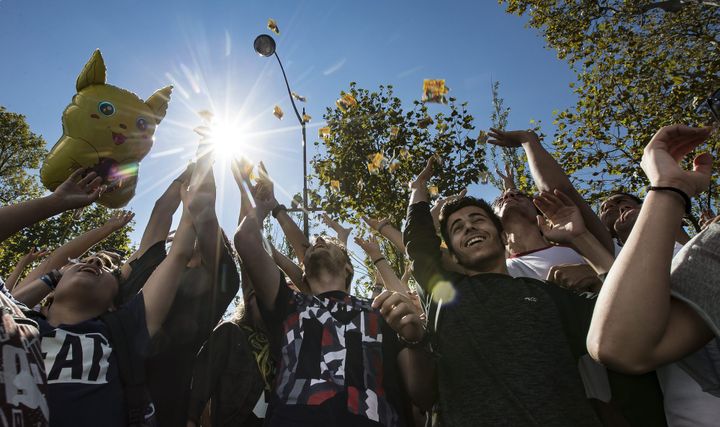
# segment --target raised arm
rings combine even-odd
[[[489,143],[505,147],[522,147],[527,156],[531,174],[537,187],[540,191],[551,192],[557,189],[567,195],[580,210],[587,228],[609,252],[614,252],[614,245],[610,233],[589,205],[573,186],[564,170],[551,155],[541,144],[537,135],[532,131],[503,131],[491,128]]]
[[[338,239],[343,245],[347,247],[348,243],[349,236],[352,230],[351,228],[346,228],[341,226],[338,222],[334,220],[326,213],[322,213],[321,217],[323,222],[336,233]]]
[[[261,224],[272,208],[277,203],[273,195],[272,182],[268,179],[262,179],[255,188],[254,197],[256,206],[246,215],[235,234],[234,241],[236,249],[249,276],[259,301],[269,312],[273,310],[274,304],[280,285],[280,272],[273,259],[265,250],[263,246],[261,231]]]
[[[441,242],[435,231],[432,217],[430,213],[429,196],[427,184],[433,173],[435,159],[430,157],[425,168],[410,185],[411,194],[406,223],[403,237],[408,256],[412,262],[413,274],[418,283],[428,295],[432,292],[433,287],[441,280],[442,276],[441,260],[442,254],[440,246]]]
[[[196,234],[190,213],[184,204],[182,216],[171,247],[167,256],[159,265],[148,279],[142,289],[145,306],[147,328],[150,336],[154,335],[161,327],[173,303],[180,281],[180,277],[185,272],[185,267],[192,256],[196,238]],[[185,197],[191,200],[193,196],[192,190]]]
[[[22,256],[11,273],[7,278],[5,283],[8,291],[12,291],[14,289],[26,267],[31,264],[36,260],[45,257],[51,252],[46,249],[41,249],[33,248],[26,254]]]
[[[276,264],[285,274],[300,291],[308,295],[312,294],[312,291],[302,279],[303,275],[303,270],[292,260],[277,250],[274,245],[271,244],[272,248],[272,256]]]
[[[388,219],[378,220],[370,217],[364,216],[363,219],[369,227],[370,227],[378,233],[390,241],[397,250],[403,253],[405,252],[405,247],[403,242],[402,233],[390,223]]]
[[[684,215],[685,199],[672,190],[660,189],[648,193],[629,237],[608,275],[599,294],[587,339],[588,349],[592,357],[617,370],[633,372],[647,372],[656,367],[679,359],[695,351],[711,339],[712,333],[703,320],[686,304],[670,296],[670,274],[676,230]],[[712,131],[708,128],[694,128],[676,125],[660,128],[645,149],[641,165],[652,186],[676,189],[692,197],[708,187],[711,173],[712,157],[706,153],[695,157],[693,171],[684,171],[679,164],[685,156],[706,140]]]
[[[543,192],[533,200],[534,204],[546,217],[538,215],[538,225],[544,237],[552,242],[571,245],[577,252],[583,256],[598,274],[604,274],[608,272],[614,260],[614,256],[600,243],[594,235],[587,230],[578,206],[569,197],[559,190],[555,190],[554,193]]]
[[[98,199],[105,187],[101,185],[102,179],[94,172],[90,172],[83,177],[84,169],[78,169],[51,194],[47,196],[0,208],[0,241],[3,241],[10,236],[25,227],[68,210],[84,207]]]
[[[403,283],[398,277],[384,256],[376,239],[372,237],[365,239],[356,236],[355,241],[365,252],[377,270],[381,277],[386,289],[397,292],[402,292],[406,293],[410,290],[406,283]]]
[[[77,237],[53,251],[40,265],[29,273],[17,286],[19,288],[32,281],[53,270],[58,269],[65,265],[69,259],[78,258],[92,247],[129,223],[133,218],[135,214],[129,211],[118,211],[112,215],[104,224],[96,228],[90,230]]]

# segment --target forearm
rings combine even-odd
[[[34,199],[0,208],[0,241],[3,241],[15,233],[28,226],[40,221],[58,214],[66,210],[64,204],[52,195]]]
[[[193,222],[197,235],[197,240],[198,248],[204,264],[209,268],[214,268],[218,263],[220,251],[222,250],[222,231],[220,228],[214,207],[209,206],[199,212],[193,214]]]
[[[642,207],[632,231],[623,249],[609,272],[600,292],[593,316],[588,338],[589,349],[594,358],[604,358],[604,354],[621,355],[628,360],[639,360],[653,352],[663,336],[668,321],[670,308],[670,269],[673,252],[675,230],[683,215],[682,199],[671,193],[654,191],[649,193]],[[645,306],[652,309],[638,309]]]
[[[374,262],[374,264],[384,284],[386,289],[405,294],[410,290],[406,283],[405,284],[399,279],[385,257],[378,257],[380,261]]]
[[[284,209],[277,214],[276,218],[287,240],[293,249],[298,258],[299,263],[302,264],[304,259],[304,255],[306,251],[310,246],[310,243],[300,228]]]
[[[441,264],[442,254],[440,246],[441,242],[435,231],[427,202],[419,202],[410,206],[403,236],[408,256],[413,263],[413,276],[428,294],[442,277]]]
[[[289,258],[280,252],[273,246],[273,258],[278,267],[289,277],[293,284],[295,284],[301,292],[308,294],[313,294],[305,284],[302,279],[303,273],[302,269]]]
[[[610,233],[586,201],[577,191],[564,170],[551,154],[544,148],[538,139],[534,137],[521,144],[527,155],[531,174],[538,190],[552,193],[555,190],[559,190],[568,196],[579,208],[587,228],[608,251],[613,251],[614,246]]]
[[[106,238],[117,230],[107,225],[103,225],[86,232],[53,251],[40,265],[29,273],[21,282],[18,286],[22,286],[30,281],[34,280],[55,269],[59,269],[67,263],[68,259],[77,258],[86,252],[93,246]]]
[[[272,257],[266,253],[263,246],[260,228],[260,221],[254,208],[243,220],[235,235],[235,247],[251,280],[259,302],[266,308],[271,311],[279,288],[280,273]]]
[[[388,222],[378,230],[379,233],[393,244],[397,250],[404,254],[405,248],[402,237],[402,233],[391,224]]]
[[[587,231],[574,239],[571,243],[577,252],[581,254],[598,275],[605,274],[609,271],[614,261],[614,257],[597,239],[594,235]]]
[[[12,291],[15,286],[20,278],[23,272],[29,263],[26,257],[22,257],[18,262],[15,267],[11,273],[7,278],[5,284],[8,291]]]
[[[436,373],[436,368],[435,361],[431,353],[424,349],[410,349],[406,348],[401,351],[398,356],[398,360],[407,392],[413,403],[421,409],[429,411],[437,400]]]
[[[12,294],[17,300],[22,302],[26,305],[31,308],[40,303],[51,291],[51,290],[43,281],[38,278],[25,284],[22,286],[16,286],[12,293]]]
[[[173,215],[177,210],[181,201],[180,194],[181,182],[175,179],[159,199],[155,203],[152,212],[142,236],[140,246],[137,252],[136,257],[140,256],[150,247],[159,241],[164,241],[167,237],[171,228]]]

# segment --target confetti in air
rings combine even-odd
[[[268,19],[267,28],[269,29],[275,33],[279,35],[280,34],[279,29],[277,23],[274,19],[270,18]]]
[[[448,94],[448,89],[445,85],[445,79],[425,79],[423,82],[423,90],[422,101],[424,102],[433,103],[448,104],[444,94]]]

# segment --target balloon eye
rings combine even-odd
[[[139,130],[144,131],[147,129],[148,125],[146,119],[142,117],[139,117],[136,122],[136,126]]]
[[[112,116],[115,112],[115,108],[113,104],[109,102],[105,101],[103,101],[98,104],[98,109],[103,115],[108,116]]]

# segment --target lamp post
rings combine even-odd
[[[308,208],[307,173],[307,151],[306,124],[302,117],[305,115],[305,109],[303,108],[301,116],[296,106],[283,65],[276,51],[276,43],[270,35],[264,34],[260,34],[254,41],[254,49],[260,56],[267,57],[274,55],[277,60],[281,70],[294,112],[301,126],[302,132],[303,164],[303,185],[302,200],[303,222],[303,230],[306,238],[309,238],[309,231],[308,212],[320,210]]]

